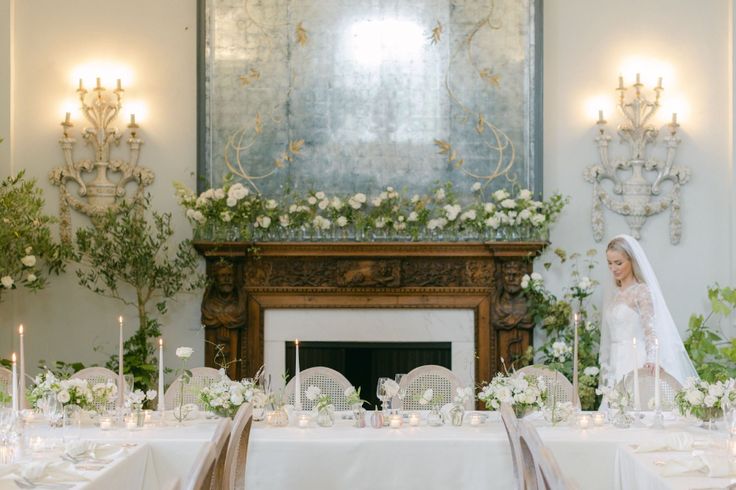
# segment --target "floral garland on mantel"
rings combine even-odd
[[[503,189],[493,192],[490,199],[484,199],[481,184],[476,182],[472,187],[474,201],[463,206],[453,192],[451,183],[437,186],[430,195],[409,194],[389,186],[377,195],[370,197],[360,192],[350,195],[329,195],[323,191],[310,191],[305,195],[290,194],[280,201],[251,192],[243,184],[227,180],[222,187],[209,189],[198,195],[179,182],[175,184],[177,197],[194,229],[195,239],[209,241],[318,241],[341,240],[370,241],[378,240],[417,241],[493,240],[522,241],[547,240],[550,225],[555,222],[568,200],[558,193],[543,201],[535,200],[531,190],[522,189],[514,193]]]

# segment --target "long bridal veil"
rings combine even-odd
[[[659,283],[652,267],[643,249],[637,240],[628,235],[619,235],[615,237],[626,241],[633,253],[632,259],[636,261],[642,275],[641,280],[647,284],[652,296],[654,319],[654,331],[659,343],[659,355],[661,367],[683,384],[688,377],[699,377],[686,351],[679,333],[664,299]],[[601,366],[604,373],[606,369],[604,365],[608,363],[608,349],[607,340],[609,336],[604,313],[601,327]],[[615,291],[615,285],[612,278],[611,283],[604,295],[604,312],[608,301],[610,301]]]

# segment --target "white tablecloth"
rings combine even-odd
[[[262,490],[295,488],[306,489],[353,489],[398,488],[446,489],[513,488],[513,469],[507,437],[500,421],[489,421],[481,426],[404,427],[400,429],[353,428],[348,421],[339,420],[335,427],[302,429],[294,427],[275,428],[255,423],[251,433],[245,487]],[[583,431],[566,426],[551,427],[537,420],[540,436],[553,452],[564,474],[572,479],[583,489],[613,489],[616,456],[619,446],[627,442],[652,437],[649,429],[618,429],[608,426]]]
[[[93,471],[78,470],[90,480],[80,483],[73,488],[100,490],[129,490],[133,489],[156,490],[172,489],[177,481],[184,482],[188,480],[195,463],[200,455],[209,450],[218,423],[230,423],[222,420],[198,420],[179,425],[171,424],[163,427],[151,426],[136,430],[118,429],[102,431],[94,427],[83,427],[73,434],[80,439],[124,447],[124,453],[116,457],[101,469]],[[29,441],[39,437],[49,444],[56,440],[60,447],[65,434],[62,429],[51,429],[44,423],[35,423],[27,426],[24,437]],[[44,452],[33,452],[29,448],[25,459],[60,461],[59,450]],[[7,488],[17,488],[11,475],[0,480],[0,490]]]

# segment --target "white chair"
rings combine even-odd
[[[216,459],[215,466],[210,485],[210,490],[217,490],[223,487],[225,463],[228,445],[230,438],[232,427],[231,421],[227,418],[222,418],[213,437],[214,450],[216,455]]]
[[[217,490],[241,490],[245,489],[245,475],[249,437],[252,424],[252,404],[242,404],[235,416],[232,429],[227,447],[225,461],[224,474],[222,484]]]
[[[542,442],[534,426],[528,421],[521,419],[516,421],[519,432],[519,441],[522,457],[525,462],[524,472],[527,490],[572,490],[577,486],[565,479],[553,454]]]
[[[558,371],[543,366],[533,365],[524,367],[516,371],[516,375],[530,375],[536,378],[542,377],[547,387],[547,399],[550,400],[554,397],[557,402],[573,402],[577,401],[579,406],[579,399],[573,392],[573,385],[563,374]]]
[[[300,376],[302,393],[299,394],[303,410],[311,410],[316,402],[307,399],[304,393],[309,386],[315,386],[320,388],[321,392],[330,396],[335,410],[340,411],[350,410],[350,407],[344,394],[345,390],[352,385],[342,374],[333,369],[325,367],[313,367],[301,371]],[[294,377],[289,380],[285,389],[285,393],[287,404],[294,404],[295,398],[295,379]]]
[[[526,490],[524,471],[525,467],[520,445],[520,438],[518,430],[518,421],[513,410],[509,404],[503,403],[500,408],[500,412],[510,445],[514,471],[516,486],[516,490]]]
[[[420,410],[429,409],[427,405],[420,404],[418,400],[427,389],[431,388],[435,397],[439,397],[442,404],[452,402],[457,393],[457,388],[464,388],[463,384],[459,377],[447,368],[436,365],[426,365],[415,368],[403,376],[399,384],[400,390],[404,395],[401,401],[401,410]],[[464,406],[468,410],[473,410],[473,400],[469,399]],[[396,407],[399,400],[395,397],[392,403],[392,407]]]
[[[674,406],[674,401],[676,393],[682,389],[682,385],[670,374],[660,368],[660,402],[662,410],[671,410]],[[655,375],[646,368],[641,368],[638,370],[639,386],[639,395],[642,410],[647,410],[649,406],[649,402],[654,399],[655,389]],[[633,405],[634,382],[634,375],[632,370],[624,378],[617,387],[621,390],[622,386],[627,392],[632,394],[632,403]]]
[[[192,470],[188,479],[184,487],[187,490],[211,490],[215,468],[216,460],[216,453],[213,445],[209,445],[202,449],[198,457],[192,465]]]
[[[196,404],[200,410],[205,408],[199,399],[199,394],[202,389],[221,379],[220,372],[216,369],[209,367],[197,367],[190,370],[192,374],[189,382],[184,384],[183,401],[184,404]],[[180,375],[171,384],[167,389],[164,396],[164,402],[166,410],[171,410],[178,406],[180,402],[179,397],[181,390]]]
[[[74,379],[82,379],[87,381],[91,387],[97,384],[111,382],[117,386],[118,382],[118,374],[109,369],[102,367],[89,367],[76,372],[69,378]],[[111,401],[103,407],[101,403],[97,402],[95,404],[95,408],[98,413],[102,413],[103,409],[108,411],[116,409],[116,401]],[[127,390],[128,384],[124,379],[123,389]]]

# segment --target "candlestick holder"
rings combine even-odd
[[[51,170],[48,175],[51,183],[60,189],[60,238],[66,242],[71,242],[71,208],[94,219],[102,216],[110,210],[115,210],[119,199],[124,199],[128,193],[127,186],[133,182],[136,187],[129,200],[140,199],[145,188],[154,181],[154,172],[138,164],[140,147],[143,142],[137,135],[138,125],[133,114],[129,125],[130,135],[127,141],[129,148],[128,160],[110,158],[112,147],[119,145],[122,134],[114,124],[122,106],[123,89],[118,79],[117,89],[110,92],[102,86],[98,77],[96,86],[90,93],[84,87],[81,79],[77,91],[81,112],[90,126],[81,130],[82,137],[93,150],[93,159],[75,159],[73,154],[76,141],[70,134],[73,125],[68,112],[62,124],[63,134],[59,141],[64,157],[64,164]],[[121,174],[114,182],[108,178],[110,174]],[[84,176],[93,173],[92,179]]]
[[[624,86],[622,76],[619,79],[617,107],[625,120],[618,126],[617,131],[621,141],[629,145],[629,155],[624,158],[612,159],[609,154],[609,145],[611,137],[606,130],[607,123],[599,112],[598,133],[595,139],[598,150],[600,163],[589,166],[584,171],[584,179],[593,185],[593,207],[591,221],[595,241],[601,241],[604,235],[604,223],[603,207],[624,216],[635,238],[640,239],[642,228],[648,217],[670,209],[670,240],[673,245],[679,243],[682,227],[680,210],[681,206],[680,197],[681,186],[689,181],[691,171],[684,167],[675,166],[674,161],[679,143],[677,115],[673,114],[668,133],[663,139],[666,149],[666,155],[664,160],[647,155],[647,147],[656,145],[659,132],[650,122],[660,106],[659,102],[662,90],[661,79],[655,88],[653,100],[644,95],[643,86],[637,73],[637,82],[631,86],[634,95],[627,101],[625,95],[629,89]],[[660,186],[666,180],[673,182],[670,192],[663,193]],[[602,186],[606,179],[613,183],[613,196]],[[619,176],[619,171],[632,171],[627,180]]]

